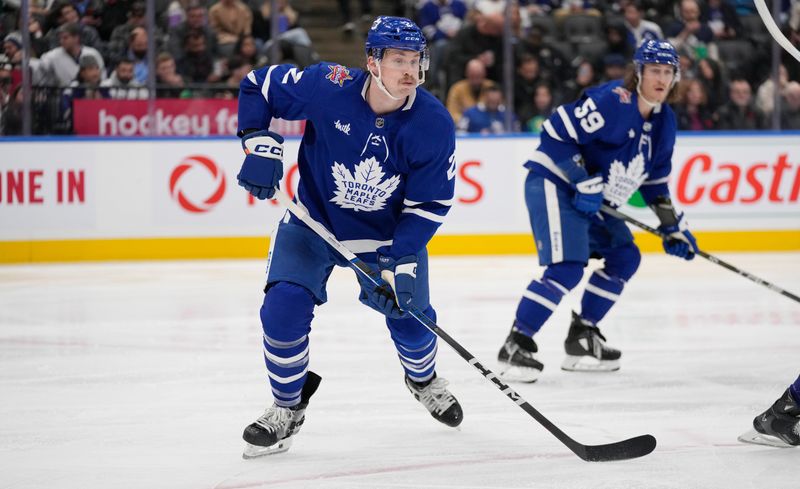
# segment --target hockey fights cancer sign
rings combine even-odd
[[[75,135],[111,136],[213,136],[236,135],[238,121],[237,104],[236,99],[158,99],[155,103],[154,119],[151,124],[148,114],[148,102],[144,100],[77,99],[73,101]],[[305,121],[286,121],[275,119],[272,125],[273,130],[287,137],[303,135]]]
[[[69,141],[36,141],[41,150],[32,152],[27,141],[0,142],[0,241],[26,240],[206,236],[265,236],[285,211],[274,201],[258,201],[238,186],[236,178],[243,156],[236,138],[225,139]],[[800,228],[800,138],[796,135],[749,136],[678,136],[670,184],[674,200],[689,216],[694,230],[790,230]],[[522,165],[539,141],[535,138],[466,138],[457,139],[455,203],[439,233],[457,235],[530,234],[522,186],[527,172]],[[286,162],[282,187],[292,194],[299,178],[296,162],[300,139],[290,137],[285,144]],[[653,217],[650,210],[628,207],[627,212],[646,222]]]

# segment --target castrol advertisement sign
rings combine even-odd
[[[285,211],[274,201],[258,201],[236,184],[243,155],[238,138],[216,138],[200,139],[90,139],[0,140],[0,241],[76,239],[182,237],[266,237]],[[680,135],[674,154],[670,186],[675,204],[687,213],[693,231],[800,230],[800,134],[753,136],[751,132],[745,137]],[[531,232],[524,200],[523,183],[527,173],[522,165],[539,143],[535,137],[464,138],[457,139],[454,206],[438,233],[446,235],[517,235]],[[283,187],[293,194],[298,182],[297,157],[300,140],[294,137],[286,140]],[[633,201],[623,209],[641,221],[656,224],[652,212]]]

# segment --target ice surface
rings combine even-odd
[[[388,334],[379,315],[357,304],[355,281],[350,270],[335,270],[329,285],[330,302],[317,310],[311,338],[311,368],[324,379],[307,412],[307,421],[289,453],[253,460],[242,460],[241,430],[260,415],[270,400],[261,352],[261,332],[258,318],[264,267],[261,261],[166,262],[8,266],[0,268],[0,488],[118,489],[187,488],[247,489],[252,488],[559,488],[628,489],[703,488],[782,488],[796,485],[800,451],[739,444],[736,437],[750,427],[752,418],[773,403],[800,372],[800,304],[701,259],[689,263],[659,254],[645,255],[640,271],[601,327],[611,346],[622,349],[622,370],[612,373],[572,373],[559,370],[570,309],[578,306],[579,294],[570,294],[537,338],[546,368],[538,384],[514,386],[525,399],[578,441],[589,444],[606,443],[650,432],[659,440],[656,452],[640,460],[602,464],[582,462],[441,341],[438,369],[464,407],[465,419],[459,432],[437,424],[407,391]],[[510,325],[519,296],[531,278],[542,272],[533,256],[523,257],[431,258],[432,294],[440,326],[490,368]],[[800,253],[720,254],[735,265],[791,291],[800,293]]]

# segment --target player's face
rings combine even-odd
[[[388,91],[393,95],[397,97],[407,97],[415,90],[418,84],[420,67],[420,52],[391,49],[387,49],[384,53],[381,63],[381,72],[382,80]]]
[[[662,64],[648,64],[643,67],[641,87],[642,94],[646,99],[656,103],[661,103],[665,102],[671,88],[673,79],[675,75],[673,66]]]

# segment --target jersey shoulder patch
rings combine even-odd
[[[631,104],[632,99],[632,95],[630,91],[621,86],[618,86],[612,89],[612,93],[616,94],[617,97],[620,103]]]
[[[338,86],[343,87],[346,82],[354,79],[351,73],[350,69],[344,66],[336,64],[327,65],[328,71],[325,75],[325,78],[333,84]]]

